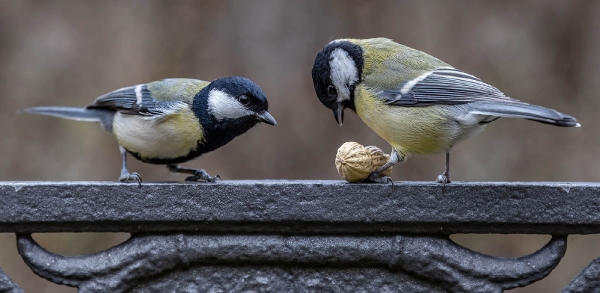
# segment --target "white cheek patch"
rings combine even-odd
[[[213,89],[209,92],[208,99],[208,111],[219,121],[226,119],[234,119],[254,115],[254,113],[246,108],[246,107],[237,101],[237,99],[226,93],[222,91]]]
[[[358,80],[358,72],[354,61],[344,49],[337,48],[331,52],[330,67],[330,77],[332,82],[338,91],[338,102],[350,99],[350,93],[348,87],[345,85],[354,85]]]

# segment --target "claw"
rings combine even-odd
[[[218,178],[218,180],[222,180],[222,178],[218,175],[217,175],[213,177],[208,174],[205,170],[201,169],[197,169],[185,168],[181,167],[178,165],[167,165],[167,167],[171,172],[176,173],[182,173],[193,174],[193,175],[186,178],[185,181],[195,181],[216,182]]]
[[[386,183],[390,182],[388,183],[391,183],[392,187],[392,193],[394,190],[394,182],[392,178],[388,176],[386,176],[388,182],[386,182]]]
[[[442,193],[446,192],[445,191],[445,188],[448,183],[452,183],[451,182],[449,174],[444,173],[440,175],[439,175],[437,179],[436,180],[437,183],[441,183],[442,185]]]
[[[391,177],[387,176],[381,176],[383,177],[374,176],[372,173],[368,178],[363,180],[362,182],[365,183],[382,183],[386,184],[387,183],[391,183],[393,186],[393,180]]]
[[[186,178],[185,181],[197,181],[202,180],[206,182],[215,182],[218,180],[216,179],[222,180],[219,174],[213,177],[209,175],[206,171],[202,169],[197,169],[199,170],[195,170],[195,174]]]
[[[394,190],[394,182],[392,178],[388,176],[384,176],[380,177],[377,176],[372,173],[368,178],[361,181],[363,183],[375,183],[386,184],[391,183],[392,189],[392,193]]]
[[[137,182],[139,187],[141,187],[142,179],[140,175],[136,172],[131,173],[127,172],[129,171],[123,170],[118,180],[125,183],[130,183]]]
[[[441,183],[445,185],[446,184],[451,183],[451,181],[450,177],[444,174],[442,174],[438,176],[436,180],[437,183]]]
[[[366,178],[360,182],[367,183],[382,183],[384,184],[391,183],[392,187],[392,193],[394,188],[394,183],[392,178],[388,176],[380,176],[383,172],[392,166],[402,161],[402,158],[394,148],[390,154],[390,158],[387,163],[377,169],[369,174],[368,178]]]

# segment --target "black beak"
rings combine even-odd
[[[266,111],[262,112],[264,113],[258,114],[256,115],[257,119],[258,120],[267,124],[269,124],[275,126],[277,125],[277,123],[273,116]]]
[[[345,108],[343,104],[339,103],[335,109],[333,109],[334,116],[336,120],[336,121],[340,126],[341,127],[343,123],[344,114],[344,110]]]

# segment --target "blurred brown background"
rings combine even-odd
[[[600,1],[574,1],[241,1],[32,1],[0,0],[0,154],[0,180],[116,180],[119,174],[120,158],[116,142],[96,124],[17,114],[19,108],[45,105],[84,106],[101,94],[122,87],[169,77],[185,77],[209,80],[234,75],[249,77],[260,85],[269,99],[270,111],[280,124],[276,127],[261,124],[228,145],[185,165],[204,169],[225,179],[338,179],[333,162],[337,148],[345,141],[355,141],[389,150],[389,146],[351,113],[347,113],[344,128],[337,125],[330,110],[323,107],[314,94],[310,72],[316,53],[332,39],[347,37],[361,38],[386,37],[431,54],[498,87],[508,96],[559,110],[577,117],[583,128],[566,129],[520,120],[503,119],[490,125],[479,137],[463,143],[453,150],[453,179],[460,181],[599,181],[600,175],[598,165],[600,138],[596,118],[600,103]],[[568,254],[550,277],[529,287],[510,292],[558,292],[593,259],[600,255],[600,236],[570,236]],[[542,235],[454,235],[453,240],[479,251],[499,256],[518,256],[535,251],[550,238]],[[0,266],[27,292],[75,292],[72,288],[52,284],[32,274],[16,253],[14,234],[0,234]],[[127,234],[37,234],[36,239],[50,251],[66,254],[80,254],[105,249],[127,238]],[[444,155],[412,158],[396,167],[393,176],[395,180],[432,181],[444,168]],[[140,173],[145,181],[183,180],[183,175],[170,175],[165,167],[144,164],[130,158],[129,169]]]

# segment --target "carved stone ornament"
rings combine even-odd
[[[393,188],[382,184],[347,184],[337,181],[228,181],[213,184],[145,183],[140,187],[115,183],[87,182],[0,182],[0,232],[17,233],[17,249],[27,265],[38,275],[52,282],[79,288],[79,292],[426,292],[497,292],[528,285],[548,275],[558,265],[566,250],[566,235],[600,233],[600,184],[584,183],[472,183],[455,182],[447,185],[414,182],[398,184]],[[556,235],[543,248],[532,254],[517,258],[494,257],[475,252],[454,243],[448,238],[451,233],[531,233]],[[81,232],[85,231],[102,232],[115,231],[132,233],[132,237],[124,243],[98,253],[78,256],[63,256],[46,251],[31,238],[31,232]],[[563,292],[600,292],[600,259],[592,262]],[[0,269],[0,292],[23,292]]]
[[[79,288],[79,292],[241,292],[360,292],[497,292],[529,284],[546,276],[556,267],[566,250],[566,237],[555,237],[540,250],[530,255],[518,258],[497,258],[474,252],[455,244],[447,236],[425,236],[403,235],[388,237],[287,236],[246,236],[169,234],[163,235],[136,235],[120,245],[96,254],[69,257],[53,254],[43,249],[28,235],[18,235],[18,249],[24,260],[35,273],[53,282]]]
[[[0,269],[0,292],[5,293],[22,293],[23,291],[6,275],[2,269]]]

